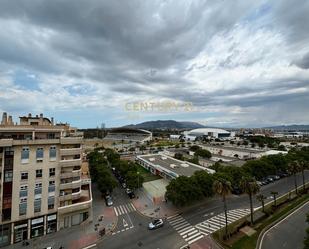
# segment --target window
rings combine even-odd
[[[49,150],[49,156],[50,160],[56,160],[57,153],[56,152],[56,146],[51,146]]]
[[[21,163],[28,163],[29,161],[29,148],[27,147],[23,147],[21,153]]]
[[[28,178],[28,172],[21,172],[21,180],[27,180]]]
[[[50,168],[49,171],[49,177],[55,176],[55,168]]]
[[[56,191],[55,190],[55,181],[49,181],[49,185],[48,190],[49,193],[52,192]]]
[[[42,177],[42,169],[38,169],[37,171],[36,169],[36,177],[38,178]]]
[[[20,189],[19,196],[22,197],[26,197],[28,193],[28,186],[26,185],[22,185],[21,187],[20,185]]]
[[[5,177],[4,178],[4,182],[12,182],[13,178],[13,171],[11,170],[6,170],[4,173]]]
[[[37,148],[36,155],[36,157],[37,161],[41,162],[42,160],[43,162],[44,150],[43,148]]]
[[[35,195],[38,195],[42,193],[42,183],[40,182],[38,183],[36,183],[35,186],[35,190],[34,191]]]
[[[48,209],[54,209],[54,202],[55,198],[53,197],[48,197]]]
[[[27,211],[27,197],[22,197],[21,199],[20,197],[19,211],[19,215],[25,215]]]
[[[34,203],[34,212],[40,212],[41,210],[41,198],[35,198]]]

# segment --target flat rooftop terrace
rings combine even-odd
[[[202,170],[206,170],[210,173],[213,173],[212,170],[207,169],[201,166],[185,161],[178,160],[163,154],[153,154],[149,155],[140,155],[136,158],[141,159],[145,161],[149,164],[156,168],[161,168],[164,170],[172,172],[178,176],[191,176],[197,171]]]

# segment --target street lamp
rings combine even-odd
[[[138,190],[140,186],[139,183],[139,171],[137,171],[138,179]]]

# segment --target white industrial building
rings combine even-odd
[[[214,128],[201,128],[197,129],[194,129],[190,131],[186,131],[184,132],[184,136],[185,140],[190,140],[190,141],[194,140],[198,138],[205,138],[209,139],[213,138],[224,139],[229,139],[234,138],[235,134],[235,132],[230,132],[222,129]]]

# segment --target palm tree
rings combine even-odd
[[[278,194],[278,192],[276,191],[271,191],[271,193],[270,193],[273,197],[274,201],[274,205],[276,208],[277,204],[276,201],[276,197]]]
[[[231,184],[230,182],[222,178],[215,180],[213,184],[213,188],[214,192],[221,196],[224,204],[225,222],[225,238],[227,238],[228,231],[227,227],[228,223],[227,218],[227,213],[226,196],[228,196],[229,195],[232,189]]]
[[[296,173],[299,172],[299,165],[297,161],[292,161],[294,162],[290,162],[288,166],[289,171],[293,174],[294,178],[295,191],[297,195],[298,194],[297,183]]]
[[[243,178],[240,183],[241,188],[244,192],[248,194],[250,203],[250,211],[251,225],[253,225],[253,209],[252,196],[257,194],[260,190],[260,188],[256,181],[252,178],[248,177],[244,178]]]
[[[256,196],[257,200],[261,202],[262,206],[262,211],[265,212],[264,201],[268,198],[262,194],[260,194]]]

